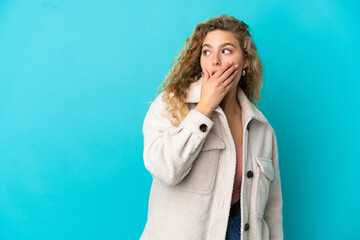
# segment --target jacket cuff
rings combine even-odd
[[[199,137],[202,138],[206,137],[206,136],[214,125],[214,122],[209,118],[200,112],[194,109],[191,109],[188,114],[183,120],[180,124],[179,126],[189,129],[195,134]]]

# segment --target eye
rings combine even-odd
[[[203,54],[206,55],[208,55],[205,53],[209,51],[208,50],[203,50]]]
[[[227,49],[222,50],[225,51],[229,51],[231,54],[231,51]]]

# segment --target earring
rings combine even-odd
[[[245,76],[246,72],[244,68],[242,71],[242,76]]]

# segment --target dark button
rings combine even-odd
[[[248,178],[252,178],[253,176],[253,172],[251,170],[247,172],[247,176]]]
[[[244,229],[246,232],[249,228],[249,224],[247,223],[246,223]]]
[[[200,125],[200,129],[202,132],[206,132],[207,130],[207,125],[206,124],[202,124]]]
[[[247,130],[249,130],[250,126],[250,122],[247,126]]]

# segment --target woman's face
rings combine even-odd
[[[206,70],[210,76],[222,66],[228,62],[232,61],[233,65],[237,64],[239,65],[238,70],[239,70],[235,79],[236,82],[235,85],[236,86],[241,77],[242,69],[248,66],[248,60],[243,57],[243,54],[238,42],[231,32],[220,30],[215,30],[208,33],[207,34],[203,42],[201,55],[200,60],[202,71]]]

